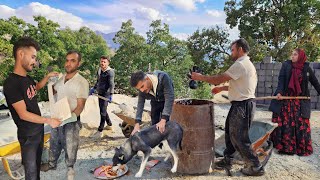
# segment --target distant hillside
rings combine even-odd
[[[108,45],[111,49],[115,49],[114,50],[119,48],[119,44],[114,43],[112,39],[113,39],[116,34],[116,32],[113,32],[106,34],[102,32],[98,31],[96,31],[96,34],[100,35],[104,38]]]

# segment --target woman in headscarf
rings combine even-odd
[[[312,70],[309,66],[305,52],[301,49],[295,49],[292,53],[291,60],[285,61],[282,65],[279,76],[278,86],[274,94],[278,97],[278,100],[273,100],[270,105],[269,109],[273,111],[272,123],[278,123],[278,127],[273,132],[271,136],[274,146],[280,154],[287,154],[291,155],[296,154],[300,156],[307,156],[312,154],[313,152],[311,137],[311,130],[309,121],[311,112],[311,105],[310,100],[301,100],[297,99],[281,100],[281,96],[305,96],[310,97],[310,92],[308,88],[308,82],[310,82],[315,88],[319,96],[320,92],[320,85]]]

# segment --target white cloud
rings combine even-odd
[[[91,22],[86,22],[81,18],[72,14],[59,9],[53,8],[47,5],[42,4],[37,2],[33,2],[25,6],[18,7],[17,9],[13,9],[7,6],[3,5],[0,6],[0,17],[8,18],[12,16],[17,16],[17,17],[22,19],[29,23],[36,24],[33,20],[33,16],[37,16],[40,15],[45,17],[55,22],[59,23],[60,27],[64,28],[68,26],[69,27],[74,30],[76,30],[83,26],[85,26],[89,27],[93,30],[99,30],[103,32],[109,31],[111,29],[110,26],[95,23]]]
[[[0,5],[0,13],[1,17],[6,18],[8,18],[14,15],[15,14],[15,10],[9,7],[4,5]]]
[[[190,35],[191,34],[183,33],[173,33],[172,36],[173,36],[180,40],[187,40]]]
[[[145,34],[149,29],[150,21],[161,19],[163,23],[167,23],[174,32],[173,36],[185,40],[189,35],[197,29],[207,28],[217,25],[223,27],[227,27],[225,22],[226,16],[224,11],[215,9],[196,10],[197,5],[204,2],[206,0],[159,0],[155,1],[143,0],[120,0],[106,3],[105,2],[87,5],[75,6],[70,7],[75,11],[92,16],[97,16],[99,20],[93,20],[87,21],[71,13],[36,2],[13,9],[4,5],[0,5],[0,17],[7,18],[14,15],[30,23],[35,23],[32,16],[37,15],[42,15],[49,19],[59,23],[62,28],[68,26],[72,29],[77,29],[82,26],[86,26],[93,30],[97,30],[106,33],[118,31],[120,29],[122,22],[132,19],[135,30],[140,34]],[[234,39],[238,37],[239,33],[238,29],[229,30],[230,35],[230,39]],[[168,10],[167,5],[168,5],[185,11]],[[178,33],[182,31],[187,33]]]
[[[134,14],[136,18],[142,19],[146,18],[148,20],[152,20],[163,19],[162,16],[159,11],[156,10],[152,8],[140,7],[142,8],[138,8],[134,9]]]
[[[204,0],[169,0],[165,1],[166,4],[170,4],[178,8],[188,11],[196,10],[196,3],[202,3],[206,1]]]
[[[220,17],[224,17],[225,15],[224,11],[214,10],[208,10],[206,11],[208,15],[215,17],[218,17],[216,18]]]

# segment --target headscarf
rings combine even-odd
[[[292,94],[290,95],[296,96],[300,95],[302,91],[301,88],[298,77],[301,75],[303,67],[304,67],[304,63],[306,62],[307,58],[305,53],[303,49],[298,48],[298,49],[295,50],[298,52],[298,61],[292,63],[292,72],[288,87]]]

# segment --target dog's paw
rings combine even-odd
[[[142,175],[142,173],[139,173],[139,172],[135,174],[136,179],[137,178],[140,178]]]
[[[176,173],[177,169],[178,168],[172,168],[171,171],[172,173]]]

